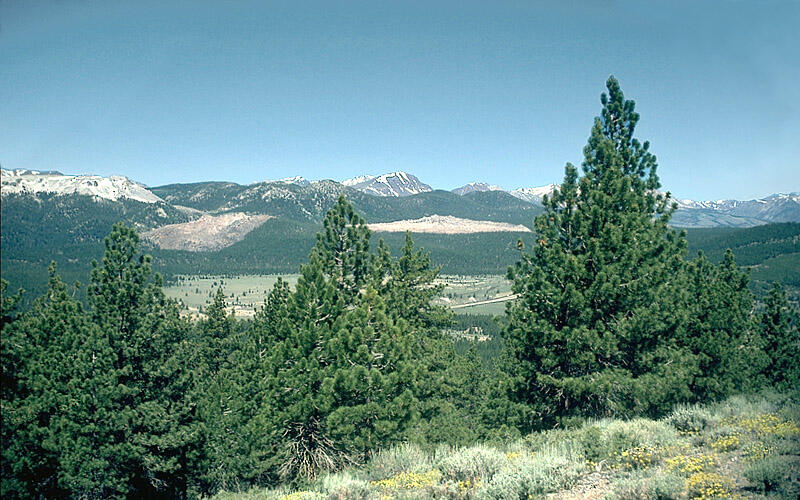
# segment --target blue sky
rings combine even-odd
[[[389,2],[212,2],[0,1],[0,162],[3,167],[62,171],[66,173],[123,174],[150,185],[208,180],[228,180],[243,183],[289,176],[342,179],[360,174],[407,170],[437,188],[450,189],[471,181],[484,181],[510,188],[541,185],[562,179],[565,162],[579,163],[606,78],[614,73],[642,116],[637,136],[651,141],[664,187],[679,196],[697,199],[750,198],[800,189],[800,1],[543,2]]]

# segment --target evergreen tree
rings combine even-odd
[[[369,244],[370,232],[364,220],[355,211],[353,206],[342,194],[337,201],[327,212],[323,222],[323,231],[317,234],[317,242],[312,251],[311,261],[319,263],[322,272],[331,280],[340,295],[346,300],[353,299],[368,281],[374,278],[375,268],[374,256],[369,252]]]
[[[673,341],[682,317],[675,276],[679,275],[685,250],[684,236],[669,229],[667,224],[675,208],[668,194],[658,193],[657,164],[647,142],[641,143],[633,136],[639,116],[634,110],[634,102],[625,99],[617,81],[612,76],[607,83],[608,94],[602,94],[603,113],[595,121],[584,155],[583,176],[579,178],[577,169],[568,163],[562,185],[542,201],[546,212],[534,220],[538,244],[509,271],[513,291],[520,297],[509,306],[505,341],[509,354],[506,370],[512,379],[512,399],[528,404],[534,412],[528,426],[547,426],[574,416],[598,416],[664,409],[684,394],[692,368],[677,368],[685,360]]]
[[[769,359],[765,373],[768,380],[778,389],[792,389],[797,390],[800,386],[800,330],[798,330],[798,315],[796,309],[788,302],[785,291],[780,283],[774,283],[764,299],[764,310],[761,314],[760,319],[762,336],[765,344],[764,349]]]
[[[17,294],[11,296],[7,296],[8,281],[0,278],[0,331],[9,323],[13,322],[16,318],[16,308],[20,301],[22,296],[23,290],[18,290]]]
[[[736,264],[732,251],[727,250],[721,262],[716,266],[709,262],[702,253],[693,261],[687,264],[690,297],[685,339],[681,342],[687,346],[695,357],[699,369],[691,384],[691,389],[696,400],[701,401],[720,399],[739,391],[760,386],[759,376],[764,364],[764,355],[759,334],[752,319],[753,299],[748,287],[748,276]]]
[[[212,303],[206,310],[204,319],[200,324],[200,330],[202,337],[199,342],[199,346],[203,353],[204,358],[201,362],[206,366],[208,376],[215,376],[229,355],[233,347],[236,326],[234,317],[228,311],[224,289],[220,286],[215,293]]]
[[[5,334],[5,329],[13,323],[18,317],[16,309],[21,299],[23,291],[19,290],[17,294],[11,296],[7,296],[8,281],[0,278],[0,337],[4,340],[0,345],[0,395],[3,401],[11,400],[17,393],[18,374],[20,373],[22,360],[20,357],[21,353],[19,347],[10,341],[10,336]]]
[[[80,304],[72,298],[72,293],[56,273],[55,264],[51,264],[48,288],[45,295],[36,300],[31,310],[3,329],[3,361],[4,383],[9,370],[14,383],[3,388],[2,417],[2,497],[7,498],[58,497],[66,496],[69,492],[59,478],[62,472],[60,439],[57,418],[65,404],[65,394],[73,378],[75,344],[88,335],[90,326]]]
[[[276,337],[282,339],[271,359],[274,398],[263,411],[264,419],[278,423],[273,440],[277,447],[276,466],[284,478],[312,477],[320,471],[337,469],[349,462],[362,460],[368,451],[400,438],[409,422],[413,420],[415,403],[411,389],[414,373],[410,358],[410,342],[405,334],[403,321],[396,324],[386,310],[385,302],[375,289],[379,272],[376,258],[369,251],[370,230],[342,196],[324,219],[325,230],[318,238],[307,265],[303,266],[296,287],[287,304],[287,319]]]
[[[162,290],[160,276],[152,273],[149,256],[141,255],[138,250],[139,237],[134,230],[117,223],[105,241],[105,252],[101,265],[94,263],[88,295],[93,321],[107,337],[114,359],[112,372],[120,389],[115,405],[117,417],[111,422],[113,439],[93,444],[98,447],[107,449],[111,466],[107,475],[110,480],[125,481],[125,495],[179,497],[185,496],[188,485],[187,468],[188,454],[197,437],[191,402],[185,397],[191,390],[190,375],[185,366],[189,350],[188,325],[180,316],[176,304],[166,299]]]
[[[392,304],[391,313],[394,319],[403,319],[409,323],[410,327],[423,330],[435,331],[451,323],[452,313],[447,307],[435,305],[432,301],[441,295],[445,285],[436,283],[440,269],[431,268],[430,255],[420,250],[415,249],[411,234],[407,232],[401,256],[396,260],[392,259],[387,246],[383,240],[379,242],[378,255],[381,279],[378,289],[387,302]]]

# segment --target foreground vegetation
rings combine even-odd
[[[627,420],[601,419],[573,428],[537,432],[519,439],[461,447],[445,445],[424,447],[408,442],[378,452],[364,465],[325,475],[298,488],[254,489],[243,492],[221,492],[215,500],[438,498],[468,499],[589,498],[614,500],[744,498],[796,499],[800,492],[800,404],[798,398],[773,393],[760,396],[735,397],[713,405],[681,405],[662,420],[637,419]]]
[[[434,302],[444,291],[429,257],[407,236],[398,255],[382,240],[373,253],[367,224],[343,195],[328,212],[294,287],[278,279],[252,319],[240,320],[228,314],[229,296],[221,286],[199,322],[182,315],[178,303],[165,297],[161,277],[153,271],[150,257],[141,253],[135,230],[117,223],[105,241],[102,261],[93,263],[84,305],[51,265],[47,290],[28,311],[18,310],[19,294],[8,296],[2,281],[2,494],[4,498],[187,498],[255,487],[316,488],[321,477],[348,479],[335,474],[382,456],[418,454],[423,468],[382,470],[359,480],[390,493],[439,486],[506,498],[508,490],[534,496],[581,486],[590,469],[620,473],[652,464],[654,470],[690,475],[681,487],[694,497],[729,494],[734,487],[723,482],[736,447],[765,446],[752,453],[771,457],[741,472],[744,478],[771,475],[763,489],[785,488],[773,470],[792,468],[797,426],[793,402],[718,417],[725,409],[685,408],[661,423],[641,419],[667,416],[678,404],[707,403],[770,387],[792,394],[800,382],[800,338],[796,313],[778,284],[757,305],[731,250],[716,264],[701,254],[687,260],[685,234],[668,227],[675,205],[659,189],[655,158],[632,134],[639,117],[612,77],[585,153],[582,176],[569,164],[562,186],[543,202],[546,212],[535,219],[536,245],[516,244],[520,259],[508,274],[514,294],[502,324],[487,323],[485,317],[453,318],[450,310]],[[461,350],[448,331],[469,322],[485,331],[501,328],[502,352],[491,366],[483,365],[476,349]],[[646,489],[652,480],[641,470],[627,479]],[[692,445],[713,449],[718,455],[694,459]],[[522,436],[534,436],[499,448],[473,447],[476,443],[512,443]],[[681,438],[677,431],[701,433]]]

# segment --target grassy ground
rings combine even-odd
[[[271,288],[279,276],[293,285],[297,279],[297,274],[283,275],[272,274],[264,275],[220,276],[216,275],[202,276],[178,276],[165,287],[165,295],[181,302],[186,310],[191,313],[197,313],[210,304],[217,286],[223,286],[237,315],[244,317],[252,315],[255,310],[262,305],[266,294]],[[449,275],[442,276],[440,281],[446,285],[443,296],[437,303],[445,305],[456,305],[469,304],[510,294],[510,284],[503,276],[493,275],[473,276]],[[505,313],[505,303],[490,304],[471,306],[459,310],[463,313],[496,315]]]
[[[569,499],[642,500],[740,498],[798,499],[800,489],[800,400],[771,393],[765,396],[735,397],[725,402],[707,406],[682,406],[665,419],[603,420],[590,422],[579,428],[536,433],[514,442],[477,445],[465,448],[441,447],[426,450],[413,444],[402,444],[379,453],[363,466],[320,477],[301,490],[277,489],[257,489],[236,493],[225,492],[215,496],[216,500],[386,499],[439,498],[464,499]]]
[[[219,286],[223,287],[228,297],[228,302],[233,308],[238,316],[243,317],[252,316],[255,310],[263,304],[266,294],[280,277],[287,281],[292,285],[296,283],[298,275],[274,275],[218,276],[180,276],[165,286],[164,291],[166,296],[177,300],[183,305],[185,310],[193,314],[201,312],[209,304],[213,301],[213,295]]]

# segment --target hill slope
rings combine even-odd
[[[782,395],[735,397],[722,403],[703,406],[680,407],[663,420],[636,419],[627,421],[606,419],[565,430],[559,429],[537,433],[518,439],[509,439],[463,447],[441,447],[432,451],[412,444],[402,444],[378,453],[366,464],[349,468],[340,473],[324,475],[296,491],[287,486],[273,489],[256,488],[244,493],[219,493],[215,500],[360,498],[367,499],[391,498],[538,499],[605,499],[612,500],[670,498],[764,498],[761,494],[770,493],[769,498],[794,499],[800,494],[800,416],[797,410],[798,401]]]

